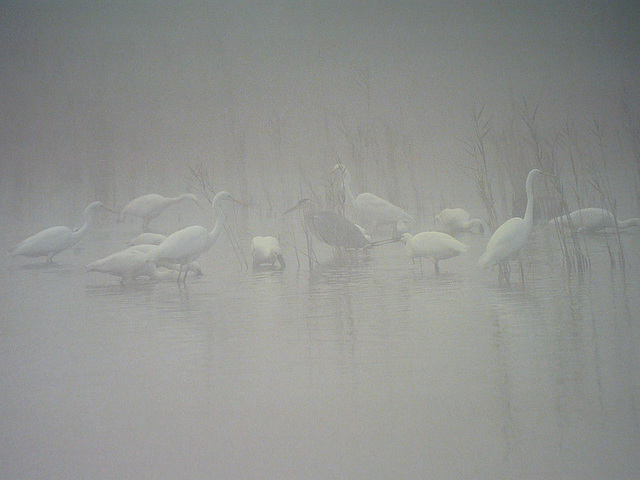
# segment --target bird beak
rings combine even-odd
[[[236,199],[232,197],[231,196],[231,200],[236,203],[242,206],[247,207],[249,206],[247,204]]]
[[[300,200],[297,204],[284,212],[283,215],[285,215],[298,209],[302,207],[304,200]]]

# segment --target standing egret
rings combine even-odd
[[[87,206],[84,212],[85,224],[79,229],[73,230],[65,226],[57,226],[46,229],[22,241],[8,252],[12,255],[20,255],[30,257],[36,257],[47,256],[47,263],[51,262],[54,256],[78,243],[88,232],[94,226],[96,213],[99,209],[104,207],[101,202],[94,202]]]
[[[589,234],[612,227],[616,227],[621,230],[626,230],[632,227],[636,227],[640,228],[640,218],[630,218],[626,220],[616,220],[615,216],[607,210],[599,208],[584,208],[556,218],[549,221],[549,225],[557,223],[565,227],[574,229],[579,233]]]
[[[311,200],[306,198],[301,200],[294,206],[283,213],[287,214],[298,209],[302,209],[305,222],[310,230],[321,240],[328,245],[339,248],[354,249],[362,248],[370,244],[360,228],[350,221],[340,215],[330,211],[323,210],[319,210],[316,204]]]
[[[494,232],[489,241],[485,251],[479,259],[478,266],[483,269],[503,262],[508,262],[510,257],[518,255],[520,250],[526,242],[532,230],[533,224],[534,199],[532,183],[535,177],[539,175],[549,175],[537,169],[533,169],[529,173],[526,180],[526,189],[527,203],[524,218],[516,217],[511,218],[506,221]],[[522,264],[520,261],[521,276],[524,282],[524,273],[522,269]],[[508,263],[506,263],[507,269],[508,272]]]
[[[436,224],[442,227],[444,232],[453,235],[463,232],[473,232],[484,233],[488,231],[488,225],[482,219],[472,219],[470,214],[465,210],[461,208],[448,208],[441,211],[439,214],[435,215]]]
[[[448,259],[459,255],[467,251],[469,247],[465,244],[459,241],[447,234],[442,232],[431,231],[429,232],[424,232],[413,235],[406,233],[402,234],[400,238],[405,244],[405,250],[408,256],[413,259],[417,258],[428,257],[434,261],[435,271],[439,274],[439,261]]]
[[[408,231],[414,223],[414,218],[401,208],[380,197],[368,192],[361,193],[355,198],[351,190],[351,178],[348,168],[342,164],[338,164],[334,166],[331,174],[333,178],[337,178],[339,182],[332,182],[334,185],[338,183],[337,187],[344,192],[347,201],[352,205],[356,222],[363,225],[371,225],[374,229],[380,226],[391,225],[394,235]]]
[[[170,235],[154,250],[147,256],[148,260],[153,262],[166,261],[180,265],[180,269],[177,280],[180,284],[180,275],[182,271],[189,263],[194,261],[203,253],[210,249],[217,239],[224,227],[225,216],[222,207],[222,203],[226,201],[242,203],[235,199],[226,191],[222,191],[214,196],[212,208],[215,220],[215,224],[213,229],[210,233],[203,226],[191,226],[178,231]],[[181,283],[186,283],[186,277],[188,272],[185,268],[185,272]]]
[[[273,265],[278,261],[282,270],[286,267],[285,263],[279,243],[278,239],[272,236],[257,236],[252,238],[252,259],[253,268],[255,269],[264,264]]]
[[[130,246],[143,245],[158,245],[164,241],[168,236],[158,233],[153,233],[145,232],[135,237],[128,242]]]
[[[127,204],[123,209],[121,213],[121,219],[128,215],[138,217],[143,219],[142,229],[146,232],[150,221],[157,217],[169,206],[180,202],[184,200],[190,200],[197,203],[197,198],[194,194],[189,193],[174,197],[169,198],[156,194],[149,194],[138,197]]]

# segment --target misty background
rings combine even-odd
[[[78,224],[83,207],[96,199],[118,209],[134,197],[150,192],[171,196],[194,190],[187,169],[202,164],[214,186],[259,205],[273,195],[283,210],[316,181],[318,185],[337,161],[349,165],[357,191],[370,190],[425,218],[441,207],[463,205],[476,194],[464,167],[473,163],[464,142],[474,134],[473,112],[480,112],[493,126],[488,139],[489,156],[494,165],[522,163],[524,175],[534,160],[526,144],[503,149],[505,132],[519,136],[518,116],[525,110],[534,114],[545,138],[553,142],[557,131],[570,124],[587,139],[595,121],[604,126],[610,165],[621,166],[630,183],[619,187],[624,214],[638,209],[623,191],[637,184],[637,143],[629,126],[637,123],[640,55],[639,11],[629,2],[593,1],[502,2],[376,2],[178,2],[9,2],[0,6],[0,116],[0,220],[6,225],[17,220],[47,224]],[[589,140],[584,141],[586,153],[578,160],[589,161]]]

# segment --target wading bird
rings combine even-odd
[[[444,232],[453,235],[464,232],[475,232],[483,234],[489,231],[488,225],[482,219],[472,219],[470,214],[465,210],[461,208],[448,208],[443,210],[435,216],[436,225],[438,225],[442,228]]]
[[[332,182],[339,195],[345,194],[346,200],[353,206],[355,221],[360,224],[366,226],[371,226],[374,230],[381,226],[391,226],[393,230],[393,236],[406,232],[414,225],[414,218],[401,208],[380,197],[368,192],[361,193],[355,198],[351,190],[351,178],[348,168],[342,164],[336,164],[331,172]]]
[[[175,197],[169,198],[156,194],[149,194],[138,197],[127,204],[122,210],[121,215],[122,220],[128,215],[138,217],[143,219],[142,229],[146,232],[150,221],[157,217],[167,208],[171,205],[178,203],[184,200],[191,200],[197,204],[197,197],[193,194],[188,193]]]
[[[465,244],[445,233],[432,231],[433,232],[424,232],[413,235],[406,233],[402,234],[400,238],[405,244],[405,250],[407,255],[413,259],[419,258],[421,267],[422,267],[421,258],[426,257],[433,259],[436,273],[439,273],[439,261],[448,259],[459,255],[467,251],[469,247]]]
[[[47,263],[51,263],[53,256],[73,246],[81,240],[95,224],[95,216],[98,210],[105,207],[101,202],[94,202],[87,206],[84,212],[84,216],[85,224],[79,229],[73,230],[65,226],[57,226],[46,229],[22,241],[8,252],[12,255],[20,255],[28,257],[38,257],[47,256]]]
[[[626,220],[617,220],[612,213],[607,210],[599,208],[584,208],[556,218],[549,221],[549,224],[559,224],[564,227],[571,228],[580,233],[590,234],[609,228],[614,228],[617,224],[617,228],[621,230],[627,230],[633,227],[640,228],[640,218],[630,218]]]
[[[283,213],[287,214],[298,209],[302,209],[306,225],[317,237],[325,243],[336,248],[355,249],[360,249],[370,244],[358,226],[340,215],[330,211],[323,210],[319,210],[316,204],[311,200],[306,198],[301,200],[294,206]]]
[[[253,269],[257,269],[261,265],[275,265],[275,262],[278,261],[282,270],[286,267],[278,239],[272,236],[257,236],[252,238],[252,261]]]
[[[158,245],[168,237],[162,234],[145,232],[135,237],[128,242],[130,246],[143,245]]]
[[[533,212],[534,208],[533,181],[536,176],[541,175],[550,175],[533,168],[529,173],[526,180],[526,187],[527,203],[524,218],[516,217],[511,218],[506,221],[494,232],[489,241],[484,252],[479,259],[478,266],[482,269],[498,264],[504,265],[505,271],[503,276],[508,276],[509,268],[508,261],[510,257],[518,256],[520,250],[528,239],[533,227]],[[522,280],[524,283],[524,274],[521,261],[519,260]]]
[[[215,223],[213,230],[209,233],[203,226],[191,226],[178,231],[170,235],[155,249],[148,256],[148,261],[157,262],[164,261],[180,265],[177,282],[180,283],[180,275],[184,269],[182,283],[186,283],[186,278],[188,271],[185,267],[191,262],[195,261],[200,255],[210,249],[221,233],[224,227],[225,216],[222,207],[223,202],[229,202],[242,203],[235,199],[227,191],[222,191],[214,196],[212,207]]]

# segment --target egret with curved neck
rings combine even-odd
[[[22,241],[8,252],[12,255],[20,255],[28,257],[36,257],[47,256],[47,263],[51,263],[54,256],[78,243],[90,230],[94,226],[96,212],[105,206],[100,202],[93,202],[85,208],[84,215],[85,222],[80,229],[73,230],[66,226],[57,226],[46,229]]]
[[[213,230],[209,231],[201,226],[191,226],[178,231],[170,235],[154,250],[147,257],[148,261],[158,262],[162,261],[174,263],[180,265],[180,269],[177,280],[179,284],[182,271],[184,270],[184,275],[181,282],[185,284],[188,271],[185,267],[190,263],[194,261],[203,253],[209,250],[222,232],[224,227],[225,217],[222,207],[223,203],[228,202],[242,203],[235,199],[227,191],[220,191],[213,199],[212,207],[215,223]]]
[[[534,169],[529,172],[526,182],[526,187],[527,203],[524,218],[516,217],[509,219],[505,222],[494,232],[489,241],[485,251],[479,259],[478,266],[483,269],[502,262],[508,262],[510,257],[516,256],[528,239],[533,227],[533,213],[535,202],[533,191],[533,182],[535,177],[539,175],[549,175],[537,169]],[[523,277],[522,266],[520,264],[522,279]],[[508,271],[508,263],[506,265]]]
[[[382,198],[368,192],[361,193],[355,198],[351,190],[351,178],[348,168],[342,164],[336,164],[332,171],[332,177],[337,175],[340,182],[339,189],[343,191],[347,201],[353,206],[355,221],[364,226],[371,225],[374,227],[388,225],[392,226],[394,236],[398,233],[403,233],[409,230],[413,226],[414,222],[414,218],[401,208]]]

